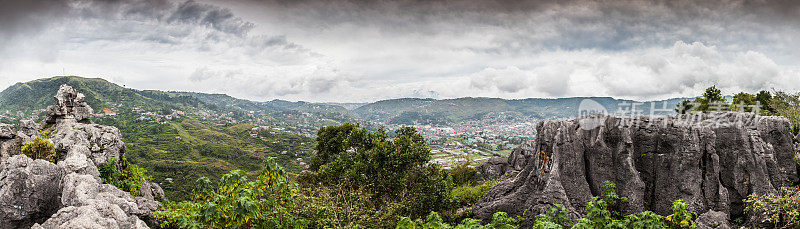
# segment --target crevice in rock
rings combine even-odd
[[[583,156],[583,163],[584,175],[589,188],[593,196],[596,196],[600,194],[599,189],[598,191],[594,184],[592,176],[589,155],[584,149]]]

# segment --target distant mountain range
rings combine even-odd
[[[521,119],[555,119],[577,117],[580,103],[588,99],[598,103],[612,113],[621,109],[620,104],[626,105],[625,109],[630,109],[630,104],[640,102],[632,100],[615,99],[610,97],[579,97],[546,99],[540,98],[518,99],[482,98],[431,99],[405,98],[384,100],[370,103],[325,103],[295,102],[276,100],[260,102],[241,99],[223,94],[128,89],[99,78],[85,78],[73,76],[58,76],[13,85],[0,93],[0,109],[14,110],[35,109],[43,109],[51,102],[54,91],[62,84],[70,84],[87,96],[87,102],[98,110],[113,103],[143,107],[152,110],[174,109],[187,110],[208,110],[218,112],[248,112],[268,115],[283,112],[301,112],[319,114],[341,114],[340,121],[349,122],[357,120],[389,124],[453,124],[468,120],[479,120],[485,117],[493,117],[500,114]],[[688,98],[676,98],[667,100],[653,101],[659,110],[666,102],[666,110],[672,111],[679,102]],[[637,110],[645,114],[650,112],[651,102],[647,101],[637,106]]]

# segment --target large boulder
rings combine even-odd
[[[0,139],[10,139],[15,137],[16,136],[13,125],[4,123],[0,123]]]
[[[586,214],[586,203],[599,194],[604,181],[615,182],[619,195],[629,197],[629,202],[624,210],[629,214],[649,210],[662,215],[671,215],[671,203],[678,199],[684,200],[692,211],[702,213],[711,211],[724,213],[727,218],[744,216],[742,199],[751,194],[776,194],[776,188],[797,180],[797,166],[780,160],[793,154],[791,136],[788,132],[788,120],[776,117],[763,117],[741,113],[720,113],[709,115],[688,115],[654,118],[642,117],[635,120],[606,116],[601,117],[596,125],[581,125],[585,120],[576,119],[539,122],[537,126],[537,134],[532,155],[526,156],[525,167],[514,177],[501,182],[486,193],[473,209],[476,216],[483,219],[490,219],[493,213],[502,211],[519,216],[526,212],[525,217],[529,219],[544,212],[555,204],[561,204],[574,213],[571,217],[576,218]]]
[[[121,138],[119,130],[114,127],[95,124],[87,124],[72,122],[64,122],[52,127],[51,139],[54,143],[57,151],[64,153],[70,152],[74,148],[81,148],[81,150],[86,152],[88,157],[91,158],[95,165],[100,166],[104,165],[113,159],[119,161],[122,156],[125,152],[125,145]],[[83,148],[89,149],[87,152]]]
[[[34,229],[73,229],[96,228],[101,228],[138,229],[149,228],[146,223],[134,216],[127,215],[116,205],[101,201],[87,205],[78,207],[74,206],[69,206],[61,209],[50,218],[46,220],[43,224],[37,224],[30,228]]]
[[[23,155],[17,155],[8,159],[0,165],[0,223],[0,228],[18,228],[29,227],[34,223],[43,221],[58,210],[62,206],[61,201],[61,182],[64,174],[63,170],[54,164],[43,160],[33,160]]]
[[[493,157],[488,160],[475,168],[481,174],[484,179],[497,180],[501,178],[508,171],[510,167],[506,158]]]
[[[730,229],[731,227],[727,218],[727,214],[723,212],[713,211],[709,211],[699,215],[696,221],[697,227],[699,229]]]
[[[494,180],[500,179],[504,177],[512,176],[517,172],[521,171],[524,168],[527,161],[526,157],[532,155],[535,153],[533,145],[529,143],[525,143],[514,149],[513,149],[508,158],[501,158],[497,157],[491,158],[486,162],[479,165],[476,169],[482,174],[484,178]]]
[[[32,120],[21,120],[20,123],[20,130],[15,134],[24,142],[28,142],[32,141],[35,137],[39,136],[39,130],[41,130],[41,126],[39,124]]]

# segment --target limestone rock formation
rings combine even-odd
[[[93,113],[93,109],[86,104],[84,95],[78,92],[68,85],[64,84],[58,89],[57,93],[54,97],[56,105],[51,105],[47,107],[47,112],[46,123],[56,123],[63,120],[80,122],[83,123],[91,123],[89,119]]]
[[[691,210],[699,213],[722,212],[727,219],[745,216],[742,199],[753,193],[763,194],[776,193],[776,188],[798,181],[797,167],[791,160],[794,154],[793,141],[788,120],[780,117],[762,117],[741,113],[719,113],[709,115],[685,115],[674,117],[627,119],[616,117],[596,116],[597,125],[580,125],[587,120],[564,120],[540,122],[537,126],[537,136],[532,150],[524,156],[524,167],[515,177],[503,181],[487,192],[485,197],[472,209],[476,216],[488,220],[494,212],[503,211],[513,215],[520,215],[527,210],[527,218],[543,213],[554,204],[562,204],[574,213],[573,218],[586,214],[585,204],[598,194],[603,181],[616,182],[618,194],[630,198],[625,212],[633,213],[649,210],[662,215],[670,215],[673,200],[683,199]]]
[[[18,155],[10,158],[0,165],[0,223],[0,228],[15,228],[28,227],[38,219],[46,218],[57,211],[61,205],[61,181],[64,174],[63,170],[57,166],[49,162],[42,160],[33,160],[23,155]]]
[[[21,120],[19,125],[21,129],[15,134],[24,142],[28,142],[32,141],[35,137],[39,136],[39,129],[40,131],[41,127],[39,124],[32,120]]]
[[[0,139],[9,139],[14,138],[16,134],[15,134],[13,125],[10,124],[0,123]]]
[[[525,166],[526,161],[525,156],[533,154],[533,145],[527,143],[519,146],[512,151],[508,158],[490,158],[489,161],[480,165],[476,168],[482,175],[486,179],[495,180],[503,178],[505,176],[512,176],[514,172],[521,171]]]
[[[119,161],[126,152],[118,128],[94,124],[88,119],[92,113],[91,107],[85,103],[83,95],[67,85],[61,85],[55,97],[57,105],[48,106],[46,122],[50,124],[46,129],[32,121],[20,121],[20,131],[6,130],[0,125],[0,152],[2,156],[0,167],[0,228],[91,228],[148,228],[145,222],[156,223],[152,213],[157,210],[159,200],[163,198],[163,191],[156,183],[146,182],[142,187],[142,197],[136,197],[111,185],[102,183],[98,167],[105,165],[113,160]],[[48,133],[50,139],[55,145],[55,149],[60,156],[55,164],[44,160],[33,160],[24,155],[17,155],[22,144],[38,136],[40,132]],[[4,133],[11,133],[13,139],[2,138]],[[123,169],[126,165],[119,163],[117,169]]]

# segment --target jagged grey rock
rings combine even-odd
[[[500,179],[505,176],[511,176],[515,172],[521,171],[525,167],[526,161],[525,156],[534,154],[534,149],[533,145],[529,143],[525,143],[514,149],[510,154],[508,158],[498,158],[500,157],[490,158],[487,162],[480,165],[476,168],[486,179],[495,180]]]
[[[485,196],[473,209],[475,216],[488,220],[494,212],[504,211],[512,215],[520,215],[527,210],[527,218],[543,213],[554,204],[561,204],[574,212],[573,219],[586,213],[585,205],[592,197],[600,194],[601,185],[605,181],[611,181],[617,184],[617,193],[630,199],[624,210],[629,214],[649,210],[662,215],[671,215],[671,203],[679,198],[686,202],[690,210],[700,213],[712,211],[722,212],[728,217],[744,216],[742,199],[751,194],[777,194],[776,188],[797,180],[797,166],[781,161],[793,154],[791,136],[788,132],[788,120],[777,117],[758,117],[751,114],[737,113],[721,113],[708,115],[687,115],[651,119],[643,117],[633,122],[617,117],[602,117],[600,124],[584,130],[579,119],[540,122],[537,126],[537,134],[532,155],[525,155],[525,167],[515,177],[503,181],[487,192]]]
[[[7,158],[11,157],[11,156],[20,154],[22,142],[20,138],[16,138],[12,139],[0,139],[0,163],[4,162]]]
[[[41,225],[37,224],[32,227],[34,229],[73,229],[96,228],[135,228],[133,229],[149,228],[143,221],[134,216],[127,215],[116,205],[101,201],[87,205],[78,207],[74,206],[69,206],[61,209]]]
[[[10,139],[15,137],[16,136],[13,125],[4,123],[0,123],[0,139]]]
[[[155,183],[146,182],[142,190],[144,197],[136,197],[109,184],[103,184],[97,167],[105,165],[112,160],[119,160],[126,152],[118,128],[94,124],[88,119],[92,113],[92,109],[85,102],[85,97],[69,86],[62,85],[54,98],[58,105],[48,106],[46,121],[49,125],[45,131],[40,125],[32,121],[22,121],[14,139],[0,139],[0,152],[4,159],[0,167],[0,228],[17,228],[21,227],[46,228],[148,228],[143,220],[154,223],[153,213],[160,204],[154,199],[163,198],[163,190]],[[38,135],[41,130],[47,132],[60,156],[57,160],[57,165],[43,160],[32,160],[24,155],[12,156],[14,151],[19,152],[19,147],[25,142]],[[124,168],[125,164],[117,164],[119,169]]]
[[[0,223],[0,228],[16,228],[29,227],[34,223],[43,221],[58,210],[61,206],[61,180],[64,174],[63,170],[57,166],[49,162],[42,160],[33,160],[22,154],[11,157],[0,165]]]
[[[76,147],[89,149],[88,155],[97,166],[101,166],[106,164],[112,159],[118,161],[125,152],[125,146],[120,136],[119,130],[114,127],[95,124],[87,124],[71,122],[64,122],[53,127],[51,138],[55,145],[57,151],[64,153],[68,152]]]
[[[75,121],[81,123],[92,123],[89,119],[93,113],[93,109],[85,102],[85,96],[72,88],[71,86],[65,84],[60,86],[54,98],[57,105],[48,105],[46,113],[47,115],[45,121],[48,123],[57,123],[64,120],[71,121]]]
[[[731,228],[727,218],[727,214],[723,212],[715,211],[709,211],[699,215],[696,221],[697,227],[699,229],[729,229]]]
[[[484,179],[495,180],[500,179],[509,169],[508,159],[504,158],[495,157],[488,160],[488,161],[476,167],[476,170],[482,175]]]
[[[31,142],[35,137],[39,136],[39,129],[40,131],[41,127],[39,124],[32,120],[21,120],[20,123],[20,129],[16,134],[20,139],[21,137],[22,142]]]

